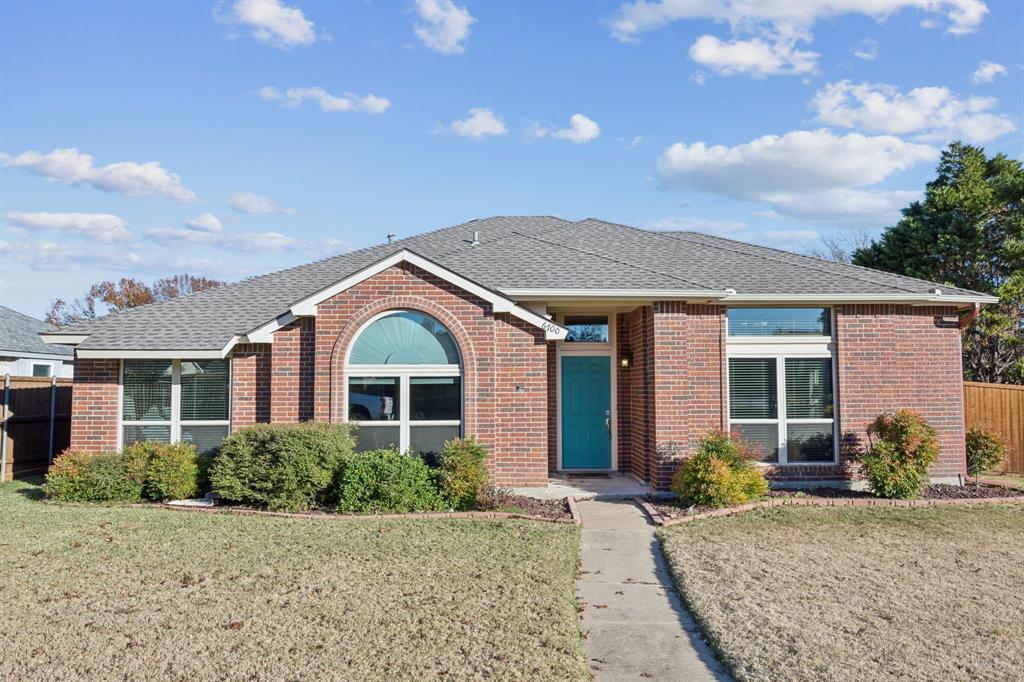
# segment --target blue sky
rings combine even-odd
[[[822,236],[881,231],[930,179],[939,150],[956,137],[1020,158],[1022,150],[1024,3],[926,0],[823,0],[814,4],[704,0],[698,2],[508,3],[438,0],[332,3],[291,0],[226,0],[222,2],[100,3],[4,2],[0,8],[0,303],[40,317],[54,297],[76,298],[95,280],[133,276],[147,280],[182,272],[234,280],[384,241],[388,232],[404,236],[489,215],[550,214],[572,219],[595,217],[646,227],[696,230],[798,251],[814,247]]]

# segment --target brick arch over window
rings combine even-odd
[[[411,296],[394,296],[376,300],[350,319],[337,337],[332,348],[330,366],[331,370],[330,389],[330,421],[340,421],[344,420],[344,407],[341,403],[344,394],[345,362],[349,348],[364,325],[375,316],[391,310],[407,310],[420,312],[431,316],[447,328],[457,343],[462,362],[462,378],[464,389],[464,433],[475,433],[478,429],[479,410],[476,401],[478,376],[477,354],[470,336],[460,322],[448,311],[439,305],[427,299]]]

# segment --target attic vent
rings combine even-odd
[[[942,290],[938,288],[934,288],[929,292],[937,296],[942,295]]]
[[[737,291],[733,288],[726,288],[724,292],[728,295],[736,295]]]
[[[473,231],[472,235],[472,239],[470,242],[470,246],[476,246],[480,245],[479,235],[479,231]]]
[[[390,233],[386,235],[388,244],[394,244],[395,242],[396,235],[392,233]]]

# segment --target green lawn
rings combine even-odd
[[[369,679],[587,679],[574,600],[574,576],[579,546],[577,527],[526,521],[459,520],[363,521],[300,520],[145,509],[53,505],[38,501],[38,487],[16,482],[0,486],[0,679],[364,680]]]
[[[1024,505],[920,508],[779,508],[661,529],[661,536],[676,580],[714,646],[739,680],[1021,680],[1024,667]]]

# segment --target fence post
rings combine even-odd
[[[52,465],[53,459],[54,439],[55,417],[57,378],[55,374],[51,376],[50,395],[49,426],[48,464]]]
[[[2,421],[0,421],[0,482],[6,481],[7,477],[7,451],[8,409],[10,385],[10,374],[6,373],[4,379],[3,401],[2,408]]]

